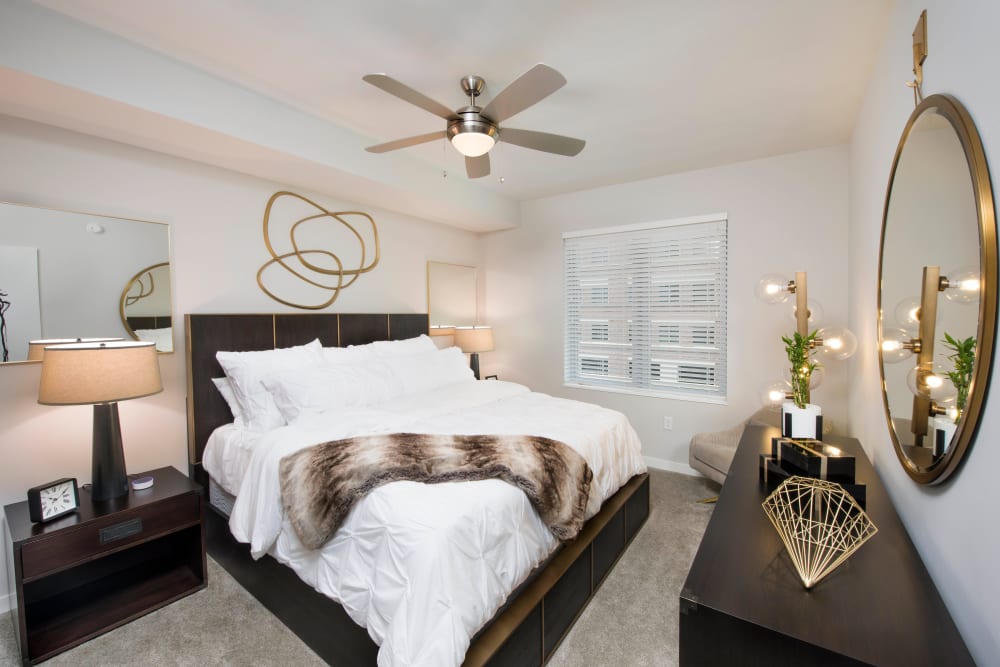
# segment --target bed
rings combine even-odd
[[[306,555],[303,568],[301,551],[284,531],[266,531],[263,540],[254,534],[256,523],[244,523],[242,534],[238,519],[249,514],[238,507],[248,496],[238,488],[240,482],[251,488],[267,487],[267,473],[255,472],[247,461],[233,465],[237,475],[229,475],[218,454],[209,446],[207,462],[222,482],[209,480],[202,464],[210,441],[219,440],[234,417],[212,381],[224,375],[215,352],[267,350],[303,345],[316,339],[327,349],[385,341],[410,339],[428,331],[425,314],[325,314],[187,315],[185,321],[188,373],[189,450],[192,475],[213,491],[210,503],[221,510],[209,513],[207,529],[209,553],[324,659],[339,664],[400,664],[411,662],[458,662],[464,652],[464,665],[544,664],[647,517],[649,509],[649,484],[642,464],[631,459],[616,473],[594,472],[604,504],[587,509],[589,518],[576,539],[563,543],[541,536],[526,512],[515,523],[523,533],[514,551],[530,551],[528,563],[494,568],[507,580],[499,583],[502,603],[482,601],[472,606],[489,620],[470,640],[461,633],[480,627],[481,620],[456,613],[457,639],[442,640],[448,647],[410,650],[414,637],[426,634],[419,613],[425,596],[431,606],[475,591],[449,588],[448,581],[433,579],[444,571],[479,566],[479,558],[458,559],[456,567],[433,567],[411,584],[388,586],[387,591],[417,589],[401,608],[408,607],[415,629],[388,618],[375,604],[389,593],[354,590],[349,584],[320,595],[304,579],[322,590],[327,582],[347,577],[334,565],[346,563],[343,533],[364,534],[372,525],[348,523],[323,550],[323,557]],[[568,410],[569,422],[583,422],[571,412],[583,404],[524,393],[528,390],[507,383],[488,381],[470,384],[460,410],[436,409],[436,418],[420,411],[443,402],[438,394],[428,394],[429,400],[395,400],[392,413],[384,412],[385,429],[413,427],[420,433],[444,428],[465,433],[480,423],[517,430],[519,416],[542,400],[544,411]],[[255,449],[255,459],[266,459],[270,447],[287,446],[287,434],[299,429],[307,436],[326,432],[304,419],[295,426],[277,430],[266,448]],[[475,486],[475,496],[502,497],[512,503],[510,486],[491,479]],[[392,504],[392,483],[373,492],[372,506]],[[379,646],[357,622],[365,623],[385,647],[379,657]],[[444,495],[433,502],[455,503],[450,490],[439,489]],[[359,603],[343,591],[353,592],[376,603]],[[337,415],[338,429],[351,422],[345,415]],[[231,492],[236,492],[237,506],[228,506]],[[369,521],[393,523],[380,514]],[[361,514],[361,502],[347,522]],[[267,501],[265,511],[273,513],[273,502]],[[464,483],[434,486],[463,488]],[[371,414],[362,411],[359,418],[371,420]],[[241,539],[233,538],[230,522]]]

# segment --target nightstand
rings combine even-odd
[[[95,503],[91,499],[89,486],[80,489],[80,511],[45,524],[30,523],[26,501],[5,506],[9,590],[16,595],[15,634],[25,663],[37,663],[207,586],[204,540],[204,513],[201,487],[169,466],[140,474],[155,477],[154,486],[110,501]]]

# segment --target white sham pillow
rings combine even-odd
[[[443,349],[402,356],[394,356],[383,359],[391,368],[396,380],[399,394],[408,394],[433,389],[444,385],[467,380],[474,380],[474,375],[463,352],[457,346]]]
[[[373,358],[373,354],[370,344],[366,345],[354,345],[346,347],[326,347],[322,348],[321,352],[324,362],[331,364],[363,364]]]
[[[407,355],[414,355],[419,353],[435,351],[438,349],[431,338],[425,334],[421,334],[420,336],[408,339],[389,341],[376,341],[364,347],[371,347],[372,352],[376,355],[383,358]]]
[[[321,342],[317,339],[305,345],[272,350],[237,352],[220,351],[215,355],[230,381],[236,399],[242,410],[246,428],[256,431],[268,431],[285,425],[286,421],[277,407],[271,395],[261,382],[262,378],[279,370],[302,368],[322,363]]]
[[[213,378],[213,382],[229,407],[233,417],[233,423],[241,427],[245,427],[245,418],[241,407],[231,386],[231,382],[227,376],[220,378]]]
[[[263,378],[263,385],[271,395],[278,410],[288,423],[292,423],[305,416],[341,409],[365,406],[384,401],[398,394],[393,372],[383,360],[373,359],[364,364],[324,363],[303,368],[278,370]]]

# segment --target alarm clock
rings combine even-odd
[[[79,506],[79,494],[76,478],[64,478],[31,488],[27,492],[29,517],[32,522],[46,522],[76,511]]]

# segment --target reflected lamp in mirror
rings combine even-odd
[[[455,330],[455,326],[439,325],[430,325],[428,333],[438,348],[442,349],[454,346]]]
[[[494,341],[492,328],[488,326],[475,326],[471,327],[455,327],[455,344],[464,352],[470,354],[470,365],[474,373],[475,379],[480,380],[479,353],[492,351],[494,347]]]
[[[44,405],[93,405],[92,498],[96,501],[105,501],[127,495],[128,487],[118,412],[118,402],[148,396],[163,391],[156,349],[152,342],[115,341],[95,343],[77,343],[47,346],[43,358],[37,402]]]
[[[912,438],[908,438],[906,446],[934,450],[939,457],[946,451],[949,443],[940,441],[944,437],[937,433],[945,422],[941,417],[951,415],[951,424],[942,430],[951,435],[965,409],[975,352],[975,337],[958,341],[946,332],[940,340],[951,353],[945,357],[936,353],[937,325],[939,321],[939,294],[943,294],[950,301],[961,305],[978,304],[981,284],[978,274],[968,269],[942,275],[939,266],[923,266],[922,271],[922,286],[920,299],[913,305],[913,299],[905,299],[895,308],[897,323],[902,318],[908,326],[911,320],[916,323],[917,333],[913,334],[908,328],[884,330],[879,345],[884,363],[896,364],[915,356],[916,360],[906,375],[906,384],[913,396],[909,428]],[[911,455],[926,459],[926,452],[910,449]],[[955,315],[948,318],[954,323]]]

